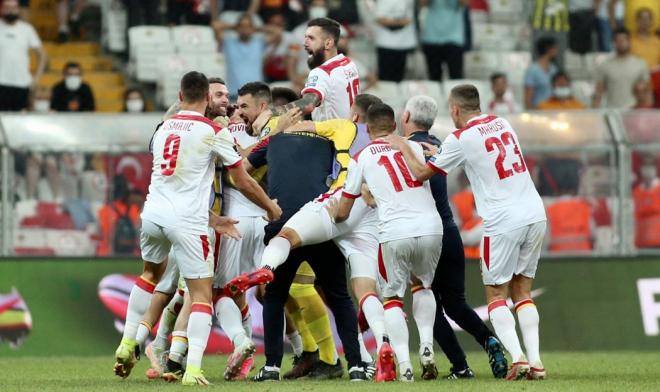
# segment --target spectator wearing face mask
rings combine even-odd
[[[123,111],[129,113],[138,113],[147,111],[146,104],[146,100],[142,91],[138,88],[133,87],[126,90],[124,94],[124,107]]]
[[[36,89],[34,94],[34,98],[32,104],[32,111],[36,113],[47,113],[51,112],[50,107],[51,93],[51,89],[47,87],[41,86]]]
[[[89,85],[82,81],[82,70],[79,63],[74,62],[70,62],[65,65],[63,72],[63,80],[54,86],[51,101],[51,109],[60,112],[82,112],[95,110],[95,103],[92,91]]]
[[[563,71],[559,71],[552,77],[552,94],[550,98],[540,103],[538,107],[539,110],[574,110],[585,109],[585,104],[574,98],[571,87],[571,81],[569,75]]]
[[[0,111],[20,111],[28,108],[29,102],[30,89],[36,86],[46,67],[46,55],[40,39],[32,25],[23,21],[19,20],[19,3],[15,0],[5,0],[1,2],[0,14],[2,18],[0,22]],[[38,61],[37,70],[33,76],[30,72],[30,66],[29,53],[31,49],[37,53]]]

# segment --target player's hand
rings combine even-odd
[[[271,110],[268,109],[259,114],[255,120],[252,124],[253,135],[259,137],[261,134],[262,129],[263,129],[271,118],[272,114]]]
[[[242,237],[235,225],[240,222],[228,217],[223,216],[219,216],[214,213],[211,213],[209,219],[209,226],[213,228],[218,234],[226,235],[235,240],[238,240]]]
[[[268,212],[266,217],[264,217],[265,220],[269,222],[274,222],[280,219],[281,215],[282,215],[282,211],[278,204],[277,199],[272,199],[272,204],[271,208]]]
[[[406,139],[400,136],[392,134],[393,135],[386,136],[384,140],[388,142],[392,149],[396,150],[400,150],[405,143],[406,143]]]
[[[279,117],[278,124],[275,130],[274,134],[284,131],[288,129],[295,124],[301,121],[303,117],[303,113],[301,109],[297,107],[295,107],[288,110],[283,115]]]
[[[329,215],[333,221],[336,217],[339,211],[339,202],[338,200],[334,198],[329,198],[331,199],[328,199],[325,205],[326,210],[327,210]]]
[[[377,206],[375,199],[372,194],[369,190],[366,184],[362,184],[361,190],[361,194],[365,203],[370,207],[372,208],[376,208]]]
[[[435,145],[425,142],[419,142],[422,146],[424,155],[427,157],[433,156],[439,152],[439,147]]]

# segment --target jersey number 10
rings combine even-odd
[[[521,173],[526,171],[526,166],[523,157],[517,144],[513,136],[510,132],[505,132],[501,134],[501,139],[496,137],[491,137],[485,140],[485,147],[488,152],[493,152],[496,146],[499,151],[499,153],[495,163],[496,169],[501,180],[514,175],[514,173]],[[511,145],[512,143],[514,147],[514,152],[518,157],[519,161],[512,164],[512,169],[504,169],[504,161],[506,157],[506,146]]]
[[[396,152],[393,157],[403,177],[406,184],[409,188],[414,188],[421,187],[422,183],[412,177],[401,152]],[[382,154],[377,163],[385,168],[393,184],[395,191],[400,192],[404,190],[393,165],[388,156]]]
[[[359,89],[360,81],[359,79],[354,79],[347,85],[346,90],[347,91],[349,98],[349,103],[351,107],[353,106],[355,95],[356,97],[359,93]]]
[[[167,162],[161,164],[161,171],[162,175],[166,176],[170,176],[174,173],[176,166],[179,151],[180,141],[180,136],[174,134],[170,134],[166,139],[163,154],[163,159]]]

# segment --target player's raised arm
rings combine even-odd
[[[423,160],[419,160],[406,139],[396,135],[391,135],[384,139],[389,142],[390,146],[394,149],[400,150],[404,157],[406,163],[418,181],[426,181],[436,173],[431,167],[425,164]]]
[[[317,94],[309,92],[311,93],[305,93],[302,98],[282,106],[273,107],[269,108],[274,116],[279,116],[285,114],[289,110],[294,108],[298,108],[305,114],[311,113],[315,107],[321,103],[321,97]]]

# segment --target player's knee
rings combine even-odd
[[[147,262],[145,262],[143,272],[141,276],[144,279],[155,284],[159,282],[164,272],[165,268],[164,263],[158,264]]]
[[[292,228],[284,227],[278,234],[278,236],[286,239],[290,244],[292,249],[299,247],[301,245],[301,241],[300,237],[297,232],[293,229]]]

